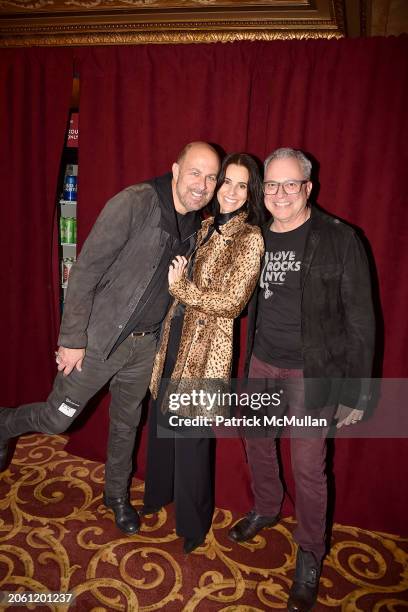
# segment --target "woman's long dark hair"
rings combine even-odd
[[[226,156],[223,160],[218,178],[214,197],[212,205],[212,214],[217,215],[220,211],[219,204],[216,195],[218,191],[223,184],[225,179],[226,171],[227,167],[232,164],[245,167],[248,171],[249,175],[247,193],[247,200],[245,205],[248,211],[247,223],[260,226],[264,222],[266,217],[263,202],[263,194],[261,177],[258,165],[254,158],[245,153],[233,153]]]

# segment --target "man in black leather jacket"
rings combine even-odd
[[[59,371],[51,393],[46,402],[23,405],[17,408],[0,408],[0,471],[6,467],[8,439],[30,431],[37,431],[50,434],[64,432],[82,411],[93,396],[109,381],[111,394],[109,439],[105,475],[104,504],[113,510],[117,527],[126,533],[135,534],[140,526],[139,518],[129,501],[128,492],[136,432],[140,418],[141,404],[149,384],[159,328],[170,303],[167,279],[169,265],[175,255],[188,254],[194,247],[196,232],[200,226],[199,212],[212,198],[219,169],[219,156],[212,146],[202,142],[192,142],[184,148],[169,174],[128,188],[113,197],[102,210],[71,272],[56,356]]]
[[[287,414],[306,424],[306,429],[291,432],[291,457],[296,489],[297,526],[294,537],[298,545],[295,580],[289,592],[288,611],[304,612],[312,609],[317,597],[322,558],[325,553],[326,512],[327,508],[326,459],[326,437],[334,415],[337,420],[337,427],[356,423],[361,419],[369,398],[365,381],[371,374],[374,346],[374,321],[369,270],[364,249],[356,233],[351,227],[311,206],[308,201],[312,189],[310,160],[300,151],[284,148],[273,152],[265,162],[264,194],[266,207],[273,217],[264,229],[265,257],[259,287],[249,306],[246,369],[250,379],[272,380],[281,394],[280,416]],[[276,451],[276,430],[269,429],[262,437],[248,435],[246,445],[255,502],[255,508],[230,530],[229,537],[234,541],[245,541],[255,536],[262,528],[274,525],[278,521],[283,492]],[[323,417],[328,425],[308,431],[306,417]]]

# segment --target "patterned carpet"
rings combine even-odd
[[[102,505],[103,465],[67,454],[64,449],[67,437],[31,435],[20,438],[11,466],[0,477],[0,591],[73,592],[76,598],[72,606],[62,605],[0,606],[0,610],[45,610],[97,612],[120,610],[131,612],[138,610],[195,611],[255,612],[270,610],[285,610],[288,590],[292,580],[296,552],[291,536],[294,526],[293,518],[284,519],[274,528],[265,530],[250,543],[232,544],[227,537],[228,528],[239,518],[227,510],[216,509],[212,529],[204,545],[188,556],[182,552],[182,540],[175,535],[172,505],[154,516],[145,517],[141,531],[137,536],[126,537],[115,528],[112,513]],[[333,530],[331,553],[325,561],[316,611],[338,611],[400,612],[408,609],[408,540],[394,535],[372,532],[336,524]],[[142,504],[143,482],[133,480],[132,499],[137,508]]]

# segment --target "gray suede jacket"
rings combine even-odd
[[[60,346],[71,348],[90,348],[101,356],[102,361],[107,358],[149,284],[163,254],[168,235],[160,226],[161,216],[161,208],[157,191],[151,183],[141,183],[127,188],[109,200],[99,216],[82,248],[80,255],[71,272],[58,342]]]

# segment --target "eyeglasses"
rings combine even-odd
[[[282,187],[283,191],[286,195],[295,195],[299,193],[301,189],[302,185],[308,182],[308,180],[288,180],[283,182],[269,181],[263,183],[263,190],[266,195],[277,195],[279,191],[279,187]]]

